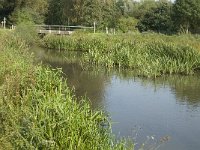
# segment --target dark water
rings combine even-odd
[[[143,143],[145,143],[146,149],[154,149],[158,148],[162,150],[200,150],[200,75],[190,76],[175,76],[159,78],[155,80],[149,79],[145,79],[134,77],[132,72],[124,71],[110,71],[109,73],[102,70],[93,69],[93,71],[84,71],[81,66],[77,64],[79,56],[69,53],[65,54],[61,53],[56,54],[55,52],[37,49],[36,54],[36,58],[43,61],[43,63],[48,64],[55,68],[57,67],[62,68],[70,86],[75,88],[75,92],[78,97],[85,96],[85,95],[90,98],[93,109],[103,109],[109,113],[113,122],[113,133],[118,137],[129,136],[137,141],[137,147]]]

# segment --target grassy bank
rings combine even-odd
[[[0,30],[0,78],[1,81],[0,88],[0,149],[50,149],[87,150],[95,150],[103,149],[101,150],[124,149],[133,149],[133,147],[125,141],[116,142],[111,132],[109,120],[103,112],[99,111],[92,111],[86,99],[82,99],[81,103],[77,103],[76,100],[71,91],[68,87],[66,81],[61,76],[61,71],[57,70],[52,71],[52,70],[38,65],[36,66],[33,65],[33,59],[25,42],[15,35],[11,33],[3,33]]]
[[[44,37],[43,41],[45,47],[53,49],[68,50],[76,50],[84,52],[84,57],[82,60],[83,62],[99,66],[99,65],[104,66],[108,68],[127,68],[132,69],[136,71],[138,75],[150,77],[156,77],[165,74],[184,74],[186,75],[193,74],[200,69],[200,38],[197,36],[188,35],[174,36],[169,36],[158,34],[134,34],[136,35],[128,34],[117,35],[89,34],[78,34],[71,36],[61,36],[49,35]]]

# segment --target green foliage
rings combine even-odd
[[[195,39],[194,37],[174,36],[167,36],[154,34],[150,35],[148,34],[146,35],[134,34],[133,38],[131,34],[113,36],[85,34],[85,35],[63,37],[59,36],[48,36],[44,38],[44,42],[48,48],[59,49],[57,48],[68,50],[78,50],[84,52],[84,57],[81,62],[92,64],[90,65],[104,66],[108,68],[114,68],[112,67],[123,68],[127,68],[135,70],[137,75],[149,77],[155,77],[160,76],[164,74],[194,74],[195,71],[200,69],[200,54],[199,39]],[[182,45],[184,44],[188,43],[188,45]]]
[[[200,20],[200,1],[198,0],[176,0],[174,5],[173,8],[174,15],[174,19],[179,30],[181,30],[185,32],[186,33],[190,32],[194,32],[194,33],[198,31],[198,28]]]
[[[45,23],[50,24],[59,24],[57,25],[63,24],[67,24],[68,26],[68,22],[69,20],[67,17],[66,19],[63,13],[64,13],[63,6],[64,8],[64,6],[62,2],[62,0],[56,0],[58,1],[52,0],[50,0],[49,3],[49,9],[46,15],[45,22]]]
[[[128,18],[133,18],[137,19],[139,23],[137,27],[141,32],[151,30],[155,32],[159,32],[168,34],[177,33],[200,33],[200,29],[199,25],[200,21],[200,0],[177,0],[173,3],[168,0],[161,0],[157,1],[153,0],[143,0],[139,1],[127,0],[10,0],[8,1],[0,1],[0,20],[1,22],[5,16],[7,19],[7,25],[24,23],[25,22],[31,22],[37,24],[42,24],[45,22],[46,24],[63,25],[76,25],[93,26],[93,23],[96,22],[96,26],[99,31],[105,30],[106,27],[111,28],[121,28],[119,29],[126,33],[129,29],[131,24],[136,25]]]
[[[33,16],[31,14],[31,10],[25,9],[21,9],[23,10],[16,10],[13,14],[11,18],[13,22],[15,22],[17,24],[22,24],[20,23],[27,24],[35,22],[33,20]]]
[[[81,25],[92,26],[95,20],[96,24],[97,22],[97,27],[100,28],[107,27],[105,26],[111,27],[115,27],[116,25],[118,12],[117,11],[114,0],[107,0],[103,1],[99,0],[92,0],[94,1],[88,0],[80,0],[74,1],[70,0],[64,1],[66,0],[58,0],[60,1],[55,0],[51,0],[50,3],[49,11],[47,15],[46,22],[48,24],[55,24],[76,25]]]
[[[27,46],[28,45],[32,45],[38,42],[39,40],[38,33],[37,35],[36,27],[34,27],[34,24],[30,22],[25,22],[27,23],[22,23],[17,26],[14,32],[16,35],[25,41],[26,41]]]
[[[124,33],[137,31],[136,24],[137,26],[138,20],[137,19],[130,17],[126,18],[122,17],[123,18],[120,18],[118,22],[117,29],[123,32]]]
[[[9,32],[5,33],[0,32],[0,81],[2,81],[0,85],[0,149],[52,149],[52,150],[56,149],[83,150],[81,149],[90,150],[97,150],[102,149],[111,150],[115,149],[118,150],[133,149],[133,145],[124,140],[117,142],[111,133],[109,120],[105,114],[101,111],[92,111],[87,99],[84,99],[78,102],[67,85],[66,81],[61,76],[61,70],[53,70],[39,66],[34,66],[32,57],[28,51],[27,46],[24,41],[15,35]]]
[[[15,6],[15,1],[14,0],[4,1],[6,0],[1,0],[0,3],[0,20],[3,20],[4,17],[8,18],[9,16],[12,12]]]
[[[173,31],[173,23],[171,17],[171,7],[172,7],[171,3],[167,2],[169,3],[160,2],[157,7],[153,8],[150,9],[139,22],[138,25],[138,29],[142,32],[146,31],[151,30],[155,32],[164,33],[172,33]]]
[[[20,78],[23,78],[23,75],[27,73],[25,72],[29,72],[28,70],[33,66],[29,65],[32,63],[32,57],[28,52],[27,46],[25,42],[17,36],[14,36],[14,34],[9,32],[9,31],[4,32],[0,31],[0,56],[1,54],[0,63],[0,81],[4,80],[7,78],[5,77],[19,75]]]
[[[126,0],[117,0],[116,2],[116,6],[118,10],[120,13],[118,13],[122,16],[120,17],[124,16],[122,17],[127,17],[132,16],[129,14],[131,14],[134,8],[133,9],[133,5],[136,3],[134,1]]]
[[[41,24],[44,20],[44,16],[47,10],[48,6],[48,0],[9,0],[7,1],[3,1],[2,4],[1,3],[2,8],[0,8],[0,12],[2,12],[0,16],[0,20],[1,19],[4,17],[6,17],[8,19],[8,23],[11,24],[19,24],[23,22],[32,22]]]
[[[156,8],[157,6],[157,2],[156,4],[155,0],[143,0],[139,2],[133,2],[132,9],[130,13],[130,15],[140,20],[141,18],[142,20],[143,16],[153,8]]]

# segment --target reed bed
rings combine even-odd
[[[46,35],[43,40],[45,44],[45,47],[49,48],[65,50],[69,51],[70,50],[82,51],[84,55],[82,62],[98,66],[104,66],[107,68],[128,68],[136,71],[138,75],[148,77],[155,77],[160,76],[164,74],[181,74],[188,75],[193,74],[200,69],[200,38],[197,36],[188,35],[172,36],[168,36],[160,34],[152,34],[118,35],[87,34],[83,35],[65,36]]]
[[[87,99],[82,99],[79,104],[72,92],[68,87],[66,81],[61,76],[61,70],[52,70],[39,65],[34,66],[32,61],[33,57],[29,54],[27,45],[19,37],[1,34],[0,37],[0,52],[1,56],[0,61],[0,75],[2,80],[0,88],[0,149],[51,149],[53,150],[57,149],[78,150],[109,150],[118,149],[122,150],[129,149],[134,149],[134,146],[126,140],[120,141],[116,141],[111,132],[110,120],[108,118],[102,111],[93,111],[91,108]]]

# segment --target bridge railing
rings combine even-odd
[[[71,26],[57,25],[35,25],[38,29],[53,30],[68,31],[73,31],[77,29],[94,29],[94,27],[79,26]]]
[[[73,26],[57,25],[35,25],[36,29],[37,27],[38,33],[42,33],[46,34],[48,33],[52,34],[50,33],[55,34],[70,34],[74,32],[75,30],[80,29],[93,29],[95,34],[95,25],[94,27],[78,26]]]

